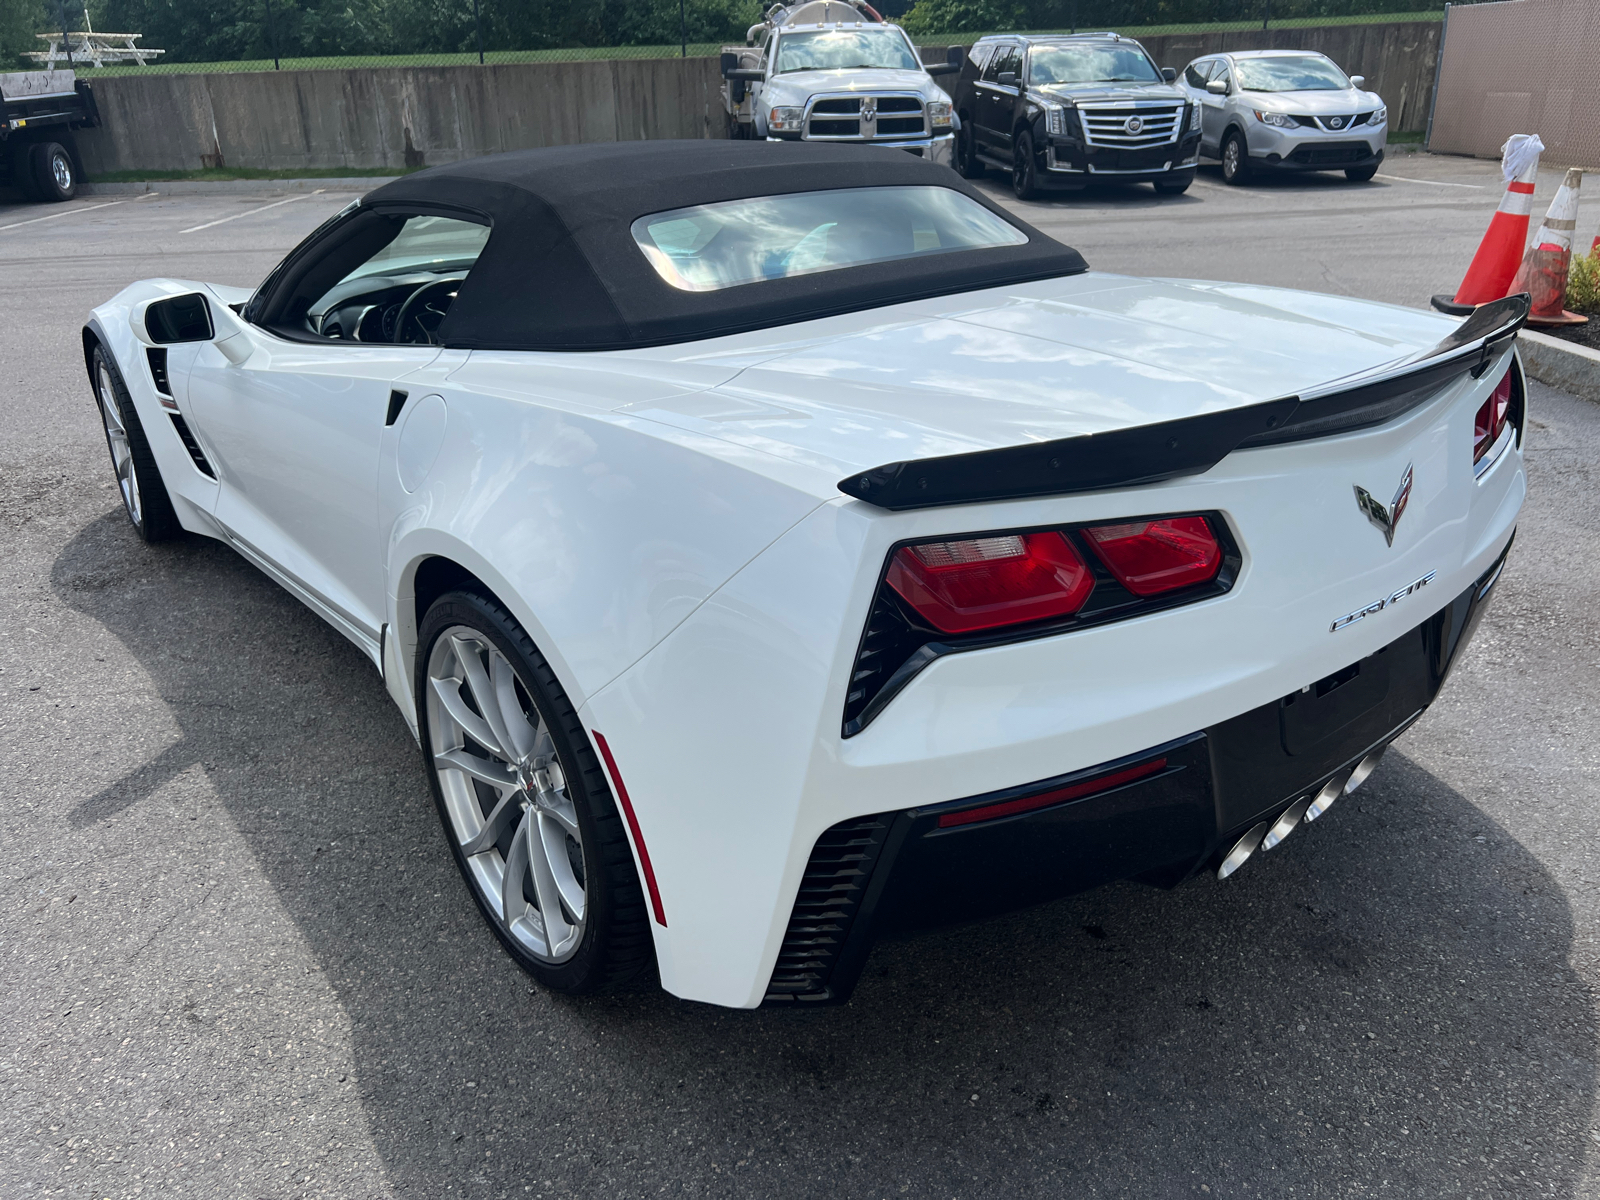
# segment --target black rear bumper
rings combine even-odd
[[[1161,746],[1068,775],[948,803],[877,814],[840,823],[822,834],[813,851],[767,993],[766,1002],[839,1003],[849,998],[875,936],[980,918],[1130,878],[1170,887],[1219,858],[1243,833],[1317,790],[1402,733],[1434,700],[1453,662],[1476,629],[1510,546],[1492,568],[1430,618],[1365,659],[1285,697]]]

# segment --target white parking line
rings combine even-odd
[[[327,189],[317,189],[312,192],[294,196],[249,210],[180,231],[182,233],[196,232],[280,206],[323,193]]]
[[[1432,186],[1440,186],[1482,190],[1488,185],[1476,185],[1417,179],[1409,177],[1395,176],[1378,172],[1376,178],[1387,180],[1419,183]]]
[[[50,220],[124,203],[124,201],[113,201],[100,204],[57,212],[44,216],[0,226],[0,231]]]

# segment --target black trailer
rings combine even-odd
[[[75,130],[99,127],[100,120],[93,92],[87,83],[76,79],[72,71],[0,73],[0,186],[11,186],[29,200],[53,202],[73,199],[84,176],[74,136]]]

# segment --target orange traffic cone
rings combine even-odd
[[[1530,219],[1534,186],[1540,154],[1545,147],[1537,135],[1512,135],[1503,147],[1502,169],[1507,189],[1455,296],[1441,294],[1431,297],[1432,306],[1443,312],[1464,316],[1479,305],[1506,296],[1523,255]]]
[[[1541,326],[1567,326],[1587,323],[1588,317],[1565,311],[1564,306],[1578,203],[1578,194],[1583,173],[1581,168],[1570,168],[1511,284],[1511,292],[1529,292],[1532,298],[1532,307],[1527,324]]]

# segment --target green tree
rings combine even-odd
[[[918,0],[899,22],[912,36],[966,33],[978,33],[1030,27],[1028,7],[1019,0]]]
[[[35,34],[44,30],[46,22],[44,6],[39,0],[0,0],[0,70],[37,69],[33,61],[21,57],[28,51],[43,49],[43,44],[36,39]]]

